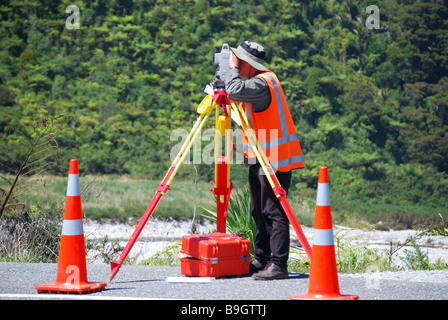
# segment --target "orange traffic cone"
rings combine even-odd
[[[81,201],[79,183],[78,161],[71,158],[70,162],[66,200],[63,225],[60,246],[57,274],[56,281],[52,283],[36,285],[37,293],[65,293],[69,294],[74,293],[80,294],[89,293],[100,291],[105,289],[107,283],[88,283],[87,278],[85,244],[84,240]]]
[[[359,296],[351,295],[341,295],[339,290],[336,261],[334,244],[332,218],[329,191],[329,180],[327,167],[320,167],[319,173],[316,204],[313,241],[312,254],[310,267],[309,284],[308,293],[289,297],[292,300],[323,299],[351,300],[357,300]]]

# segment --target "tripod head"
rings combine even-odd
[[[225,79],[227,71],[229,71],[229,65],[230,49],[228,44],[224,43],[223,45],[220,53],[215,53],[214,56],[214,63],[219,66],[219,68],[215,74],[214,78],[213,85],[215,89],[225,89]]]

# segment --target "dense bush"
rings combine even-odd
[[[60,236],[62,229],[62,212],[59,210],[48,211],[41,208],[39,204],[35,204],[29,211],[5,215],[0,221],[0,253],[1,261],[22,262],[57,262],[59,253]]]
[[[318,166],[329,166],[335,203],[365,203],[378,205],[375,215],[381,212],[381,206],[420,206],[435,213],[439,207],[446,216],[448,153],[448,66],[447,45],[448,11],[445,0],[419,1],[398,0],[378,1],[250,1],[238,2],[226,0],[128,1],[51,1],[5,0],[0,6],[0,108],[0,132],[16,143],[20,136],[17,131],[44,117],[68,114],[74,116],[59,134],[61,165],[55,168],[55,173],[66,175],[68,158],[78,158],[82,173],[138,174],[157,179],[162,177],[169,165],[170,150],[176,142],[170,141],[170,131],[179,128],[189,129],[196,116],[196,106],[202,99],[204,85],[211,81],[216,68],[211,59],[225,41],[235,46],[247,39],[262,43],[268,51],[268,66],[277,73],[283,84],[302,144],[306,168],[295,175],[293,190],[308,195],[316,186]],[[68,5],[77,5],[80,11],[80,29],[67,29],[65,22],[69,15],[64,11]],[[376,4],[380,11],[380,29],[368,29],[366,7]],[[5,154],[0,154],[0,162],[7,162]],[[209,169],[200,173],[209,177]]]

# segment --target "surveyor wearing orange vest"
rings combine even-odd
[[[246,41],[237,48],[231,48],[229,63],[230,69],[226,77],[226,89],[229,99],[243,104],[248,119],[272,167],[276,172],[277,179],[287,193],[291,182],[292,170],[304,167],[301,148],[297,133],[282,88],[276,75],[264,66],[266,53],[262,46],[254,42]],[[243,142],[245,162],[249,167],[249,180],[251,199],[251,212],[257,226],[257,232],[254,242],[254,259],[250,265],[250,271],[254,279],[265,280],[288,278],[287,263],[289,255],[290,238],[289,231],[289,221],[280,203],[255,157],[254,153],[247,142],[247,138],[243,134]],[[241,77],[248,78],[244,82]]]

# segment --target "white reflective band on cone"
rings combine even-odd
[[[77,220],[64,220],[63,222],[62,235],[83,235],[83,220],[81,219]]]
[[[334,229],[314,229],[313,241],[313,245],[322,245],[320,246],[329,245],[334,245],[333,230]]]
[[[317,194],[316,205],[323,206],[329,206],[330,204],[329,185],[329,183],[318,183]]]
[[[67,196],[80,196],[79,181],[79,175],[77,174],[69,174],[68,177]]]

